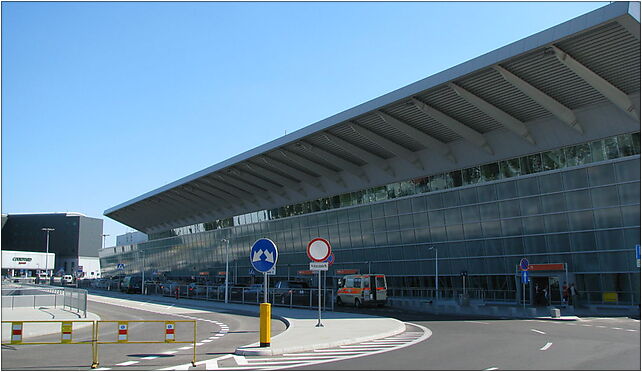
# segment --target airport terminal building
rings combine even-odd
[[[308,268],[307,243],[317,236],[331,242],[335,258],[329,276],[344,268],[387,274],[390,295],[433,296],[437,277],[442,299],[460,294],[465,280],[470,295],[493,301],[517,302],[523,297],[531,304],[535,286],[550,288],[551,303],[559,303],[562,282],[575,283],[586,303],[640,304],[640,270],[635,248],[640,242],[640,3],[617,2],[481,56],[313,124],[104,211],[104,215],[149,235],[149,241],[133,245],[133,250],[101,255],[103,275],[156,271],[175,276],[206,274],[213,278],[225,271],[226,247],[229,251],[230,267],[240,282],[251,280],[249,254],[252,243],[265,236],[278,244],[279,256],[275,280],[294,277]],[[531,262],[530,281],[523,294],[518,265],[523,257]]]

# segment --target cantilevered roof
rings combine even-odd
[[[461,64],[340,113],[106,210],[106,216],[143,232],[150,233],[305,201],[441,172],[590,140],[616,132],[634,132],[640,128],[640,38],[639,3],[614,3]],[[597,107],[599,114],[590,111]]]

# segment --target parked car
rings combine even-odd
[[[131,293],[141,293],[142,287],[142,277],[140,276],[127,276],[123,279],[122,284],[120,289],[122,292]]]
[[[187,285],[187,292],[188,296],[193,297],[202,297],[206,295],[207,293],[207,289],[205,285],[202,285],[194,282]]]
[[[62,285],[69,285],[73,284],[74,279],[72,275],[64,275],[62,278]]]
[[[275,298],[275,302],[283,304],[287,304],[308,305],[310,302],[310,293],[311,289],[307,282],[303,281],[278,281],[274,288]]]

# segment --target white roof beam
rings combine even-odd
[[[254,197],[259,196],[263,196],[266,200],[272,201],[272,197],[266,190],[250,184],[246,182],[233,178],[229,176],[225,176],[220,174],[216,174],[215,176],[224,182],[233,186],[237,187],[241,190],[251,193]]]
[[[525,124],[512,116],[484,100],[469,92],[463,88],[449,82],[448,86],[455,91],[456,94],[501,124],[506,128],[524,139],[530,143],[535,145],[535,142]]]
[[[536,102],[541,106],[570,127],[580,133],[584,133],[573,111],[556,100],[499,65],[496,65],[492,67],[509,83]]]
[[[343,139],[328,132],[324,132],[323,134],[328,141],[340,147],[344,150],[359,158],[363,161],[370,164],[376,165],[381,164],[384,165],[379,167],[393,177],[395,175],[394,170],[391,168],[386,159],[379,157],[379,156],[361,148]]]
[[[199,189],[208,190],[216,194],[215,195],[219,198],[224,200],[228,202],[230,206],[228,207],[231,211],[235,210],[234,206],[237,205],[245,206],[245,201],[242,199],[240,199],[234,195],[230,194],[219,188],[215,187],[205,180],[201,178],[192,183],[196,185]]]
[[[466,140],[481,148],[488,153],[492,155],[494,152],[492,148],[488,143],[485,137],[480,133],[455,119],[439,111],[419,100],[413,97],[411,99],[416,108],[436,121],[440,124],[448,128]]]
[[[189,193],[195,195],[195,196],[204,200],[212,206],[207,210],[217,210],[221,212],[222,204],[226,204],[224,200],[219,198],[215,195],[209,193],[203,190],[201,190],[194,186],[190,185],[182,185],[183,192]]]
[[[270,158],[266,156],[260,156],[260,158],[267,164],[288,174],[295,178],[307,183],[320,190],[325,192],[325,189],[318,178],[307,174],[291,166],[277,160]]]
[[[381,136],[355,123],[350,123],[350,127],[357,133],[397,156],[407,161],[420,170],[424,170],[423,165],[417,156],[412,151]]]
[[[274,181],[279,183],[290,188],[285,191],[294,190],[307,198],[307,194],[303,188],[300,182],[294,181],[287,178],[262,166],[249,162],[244,164],[246,168],[252,171],[269,179],[273,179]]]
[[[283,149],[279,149],[277,152],[284,158],[292,161],[297,163],[313,172],[325,177],[344,187],[346,186],[345,182],[337,172],[322,165],[302,157],[290,151]]]
[[[268,181],[264,180],[257,176],[248,172],[239,170],[237,169],[233,169],[235,175],[246,182],[250,182],[262,188],[270,191],[274,193],[283,198],[287,198],[285,190],[281,186]],[[248,169],[251,169],[250,166],[248,166]]]
[[[563,64],[610,101],[621,109],[626,113],[637,121],[641,121],[634,104],[628,95],[573,58],[565,52],[554,45],[551,45],[557,59]]]
[[[450,148],[444,143],[440,141],[420,130],[382,111],[376,111],[379,117],[386,123],[419,142],[426,147],[441,154],[455,164],[456,160],[451,152]]]
[[[334,154],[310,143],[304,141],[300,141],[303,149],[323,158],[326,159],[345,171],[355,175],[367,182],[369,181],[367,176],[361,167]]]
[[[190,184],[190,186],[195,194],[198,190],[198,193],[209,196],[209,198],[215,199],[217,203],[217,207],[222,213],[225,208],[230,211],[234,211],[235,209],[228,200],[221,196],[221,191],[207,186],[207,185],[200,183],[196,183],[194,182]],[[241,201],[235,201],[242,205],[245,204]],[[212,194],[213,191],[217,194]],[[211,190],[212,192],[207,191]]]
[[[207,183],[226,192],[227,193],[249,202],[257,206],[260,204],[255,200],[253,195],[247,191],[236,188],[217,180],[211,178],[206,176],[202,179]]]

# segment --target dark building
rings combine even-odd
[[[49,232],[49,253],[55,253],[55,261],[54,272],[58,273],[63,270],[65,274],[72,274],[87,277],[95,277],[100,275],[98,253],[101,246],[101,241],[103,230],[103,219],[92,218],[78,213],[44,213],[42,214],[11,214],[3,216],[2,235],[2,250],[36,252],[46,252],[47,246],[47,234],[42,228],[51,228],[56,229]]]

